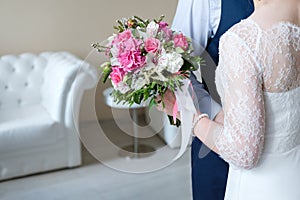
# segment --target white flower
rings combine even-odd
[[[119,52],[117,51],[119,51],[118,48],[114,45],[110,50],[110,51],[112,55],[112,57],[110,59],[111,65],[114,66],[119,66],[120,64],[117,57]]]
[[[144,77],[140,76],[138,77],[134,77],[132,80],[131,88],[135,90],[139,90],[140,89],[145,85],[147,84],[147,79]]]
[[[143,71],[150,71],[156,68],[156,66],[153,62],[154,57],[155,58],[154,54],[150,53],[149,52],[146,56],[146,64],[143,69]]]
[[[182,60],[181,54],[175,53],[177,52],[171,52],[173,53],[168,53],[167,56],[169,60],[168,60],[169,62],[168,63],[167,70],[172,73],[178,72],[181,67],[184,63],[183,58]]]
[[[151,21],[148,25],[146,29],[146,32],[147,38],[152,38],[156,36],[159,28],[159,25],[153,21]]]
[[[119,84],[114,84],[112,81],[112,84],[114,88],[115,89],[119,91],[123,94],[124,94],[130,90],[129,86],[126,84],[122,82],[117,83]]]
[[[158,60],[158,67],[159,71],[161,71],[165,69],[171,73],[176,73],[180,69],[184,62],[181,56],[182,55],[175,52],[170,52],[172,53],[165,53],[160,56]]]
[[[113,58],[110,58],[111,65],[114,66],[119,66],[120,64],[118,60],[119,59],[115,57],[111,57]]]
[[[157,70],[157,71],[161,72],[167,68],[169,60],[168,62],[168,59],[167,54],[164,48],[162,48],[160,56],[158,57]]]

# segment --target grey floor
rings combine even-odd
[[[42,200],[137,200],[187,200],[191,199],[190,169],[190,149],[179,159],[171,163],[165,164],[162,160],[166,160],[178,153],[178,149],[174,149],[168,148],[158,136],[154,136],[140,141],[146,143],[158,149],[164,149],[160,152],[156,151],[151,155],[144,158],[133,158],[120,156],[119,154],[108,152],[111,159],[108,165],[106,161],[100,162],[93,157],[86,148],[83,148],[83,165],[73,169],[67,169],[61,170],[0,182],[0,200],[33,200],[37,199]],[[120,132],[112,121],[105,121],[100,123],[102,129],[109,133],[110,140],[118,146],[131,142],[131,138],[127,135]],[[145,172],[135,173],[122,172],[123,167],[127,165],[136,167],[140,170],[146,163],[147,165]],[[81,132],[91,132],[95,131],[95,124],[85,124],[81,126]],[[114,166],[120,166],[120,170],[118,167],[111,167],[110,163]],[[124,124],[130,125],[126,121]],[[157,159],[151,159],[157,157]]]

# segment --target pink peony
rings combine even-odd
[[[181,33],[177,34],[176,34],[173,39],[174,41],[175,47],[180,47],[184,50],[187,50],[188,48],[188,42],[185,36]]]
[[[116,47],[118,50],[118,52],[122,52],[126,49],[130,49],[135,47],[135,43],[134,39],[130,30],[125,30],[117,35],[112,42],[112,45]]]
[[[142,41],[132,37],[122,43],[123,47],[123,53],[125,51],[132,51],[139,50],[142,44]],[[119,52],[121,52],[122,51],[121,48]]]
[[[124,43],[131,39],[132,41],[132,35],[130,30],[126,30],[122,32],[117,35],[112,42],[112,45],[118,49],[118,52],[123,52],[126,47],[126,45]]]
[[[145,57],[141,55],[141,51],[138,49],[139,50],[134,50],[126,51],[120,54],[119,53],[118,59],[125,72],[130,72],[135,70],[144,66],[145,62]]]
[[[154,53],[157,51],[160,45],[160,41],[158,39],[154,38],[149,38],[145,40],[145,49],[147,52]]]
[[[118,43],[123,42],[127,40],[132,37],[132,34],[130,30],[126,30],[122,32],[117,35],[115,42]]]
[[[119,66],[114,66],[116,67],[112,67],[112,72],[110,73],[110,77],[113,83],[116,85],[123,80],[123,78],[125,74],[124,70],[123,69],[118,67]]]
[[[120,64],[120,66],[125,72],[129,72],[133,71],[138,68],[143,67],[145,63],[145,59],[146,58],[141,55],[141,50],[142,41],[138,39],[134,38],[130,30],[126,30],[123,32],[118,34],[114,40],[113,42],[113,46],[116,51],[114,51],[113,56],[117,59]]]

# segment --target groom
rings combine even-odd
[[[206,77],[212,86],[208,88],[214,88],[214,71],[219,59],[218,55],[219,39],[230,27],[249,16],[254,11],[253,0],[179,0],[172,27],[173,29],[181,32],[192,39],[194,44],[195,53],[204,57],[206,52],[212,60],[212,66],[206,64],[205,69],[209,69],[211,75],[203,73],[205,79]],[[224,199],[228,170],[228,164],[215,153],[207,148],[199,139],[195,137],[192,143],[192,188],[194,200],[219,200]],[[215,102],[211,96],[207,91],[207,86],[196,81],[195,75],[191,79],[193,87],[198,99],[199,110],[203,113],[207,113],[212,120],[221,109],[219,104]],[[210,63],[206,58],[206,63]],[[219,98],[216,94],[214,98]]]

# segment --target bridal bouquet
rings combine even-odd
[[[114,89],[112,95],[117,103],[127,103],[131,105],[135,103],[139,104],[148,101],[150,107],[157,104],[157,96],[160,95],[163,103],[164,92],[168,89],[174,92],[181,88],[183,80],[188,78],[191,71],[198,70],[201,61],[200,57],[192,55],[193,49],[191,40],[179,32],[175,32],[169,28],[167,23],[163,21],[163,16],[158,19],[150,20],[141,19],[140,17],[135,16],[129,19],[124,18],[117,21],[115,28],[117,32],[101,43],[96,43],[91,46],[107,56],[108,62],[103,63],[101,67],[103,71],[102,76],[103,83],[110,79]]]

